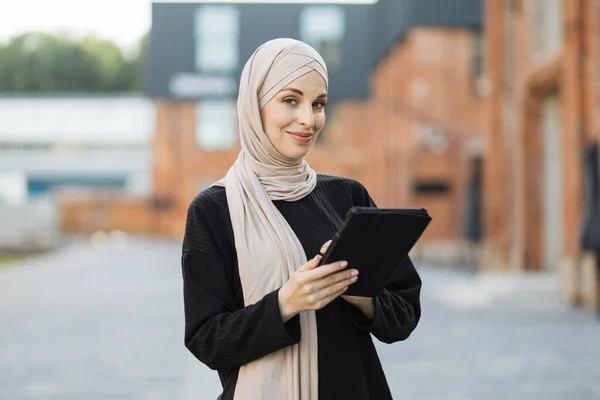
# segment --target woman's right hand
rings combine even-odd
[[[291,275],[289,280],[282,286],[278,293],[279,307],[283,321],[286,322],[299,313],[304,311],[319,310],[344,293],[348,286],[357,281],[358,270],[344,270],[348,263],[344,261],[331,263],[317,267],[322,257],[318,255],[310,260]]]

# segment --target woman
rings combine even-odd
[[[185,308],[185,345],[201,362],[218,371],[223,387],[222,399],[322,399],[390,399],[391,395],[370,334],[387,343],[406,339],[415,328],[420,316],[420,279],[409,259],[377,299],[343,296],[344,290],[358,279],[357,272],[343,261],[316,267],[331,238],[342,225],[346,212],[353,206],[375,206],[364,186],[351,179],[316,174],[304,159],[324,124],[328,83],[325,63],[316,51],[304,43],[290,39],[278,39],[266,43],[257,49],[243,69],[238,100],[238,112],[242,150],[226,177],[198,195],[189,206],[182,258]]]

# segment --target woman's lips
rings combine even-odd
[[[313,135],[309,133],[297,132],[295,132],[285,131],[296,140],[302,143],[307,143],[311,141]]]

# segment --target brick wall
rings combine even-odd
[[[562,225],[563,237],[560,267],[568,297],[576,303],[579,296],[591,297],[580,293],[582,256],[578,241],[578,231],[582,216],[582,176],[581,152],[586,139],[592,138],[597,130],[595,79],[598,59],[596,49],[598,4],[591,1],[562,0],[564,37],[557,52],[542,59],[531,57],[530,3],[524,1],[488,0],[485,5],[486,48],[489,62],[486,72],[491,89],[487,102],[487,123],[485,165],[485,237],[483,266],[487,268],[540,270],[547,267],[543,261],[544,219],[543,208],[545,203],[543,178],[542,106],[545,99],[554,92],[558,97],[560,109],[560,155],[562,162],[562,180],[558,182],[563,198],[562,211],[557,217]]]
[[[97,195],[92,197],[86,196],[60,196],[60,228],[62,232],[78,234],[90,234],[100,230],[107,232],[115,230],[124,230],[131,234],[146,235],[157,234],[161,231],[154,216],[154,212],[147,198],[126,198],[122,196]]]
[[[435,218],[424,240],[456,242],[459,237],[462,223],[469,158],[468,143],[482,136],[484,127],[483,112],[485,104],[475,96],[474,87],[475,77],[472,73],[471,63],[473,59],[473,34],[466,29],[420,28],[411,31],[404,42],[395,48],[379,66],[373,77],[374,126],[378,136],[378,150],[371,152],[371,157],[377,157],[380,163],[379,170],[388,172],[383,179],[367,183],[373,185],[373,193],[383,204],[395,207],[408,206],[425,206]],[[419,132],[424,132],[433,127],[444,134],[448,143],[446,149],[440,152],[431,149],[419,139]],[[449,184],[450,190],[447,194],[419,194],[412,189],[417,182],[440,182]]]

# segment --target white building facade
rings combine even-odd
[[[155,122],[155,109],[152,101],[141,96],[97,96],[81,95],[25,97],[21,95],[13,96],[0,96],[0,250],[14,249],[27,251],[55,246],[59,241],[59,208],[56,201],[58,193],[66,191],[79,193],[112,192],[123,195],[146,196],[152,192],[152,144]]]
[[[0,97],[0,175],[19,174],[26,180],[27,198],[51,195],[56,188],[81,191],[108,190],[132,194],[144,195],[151,193],[152,149],[152,140],[155,122],[153,101],[140,96],[94,97],[89,96],[35,97],[6,97]]]

